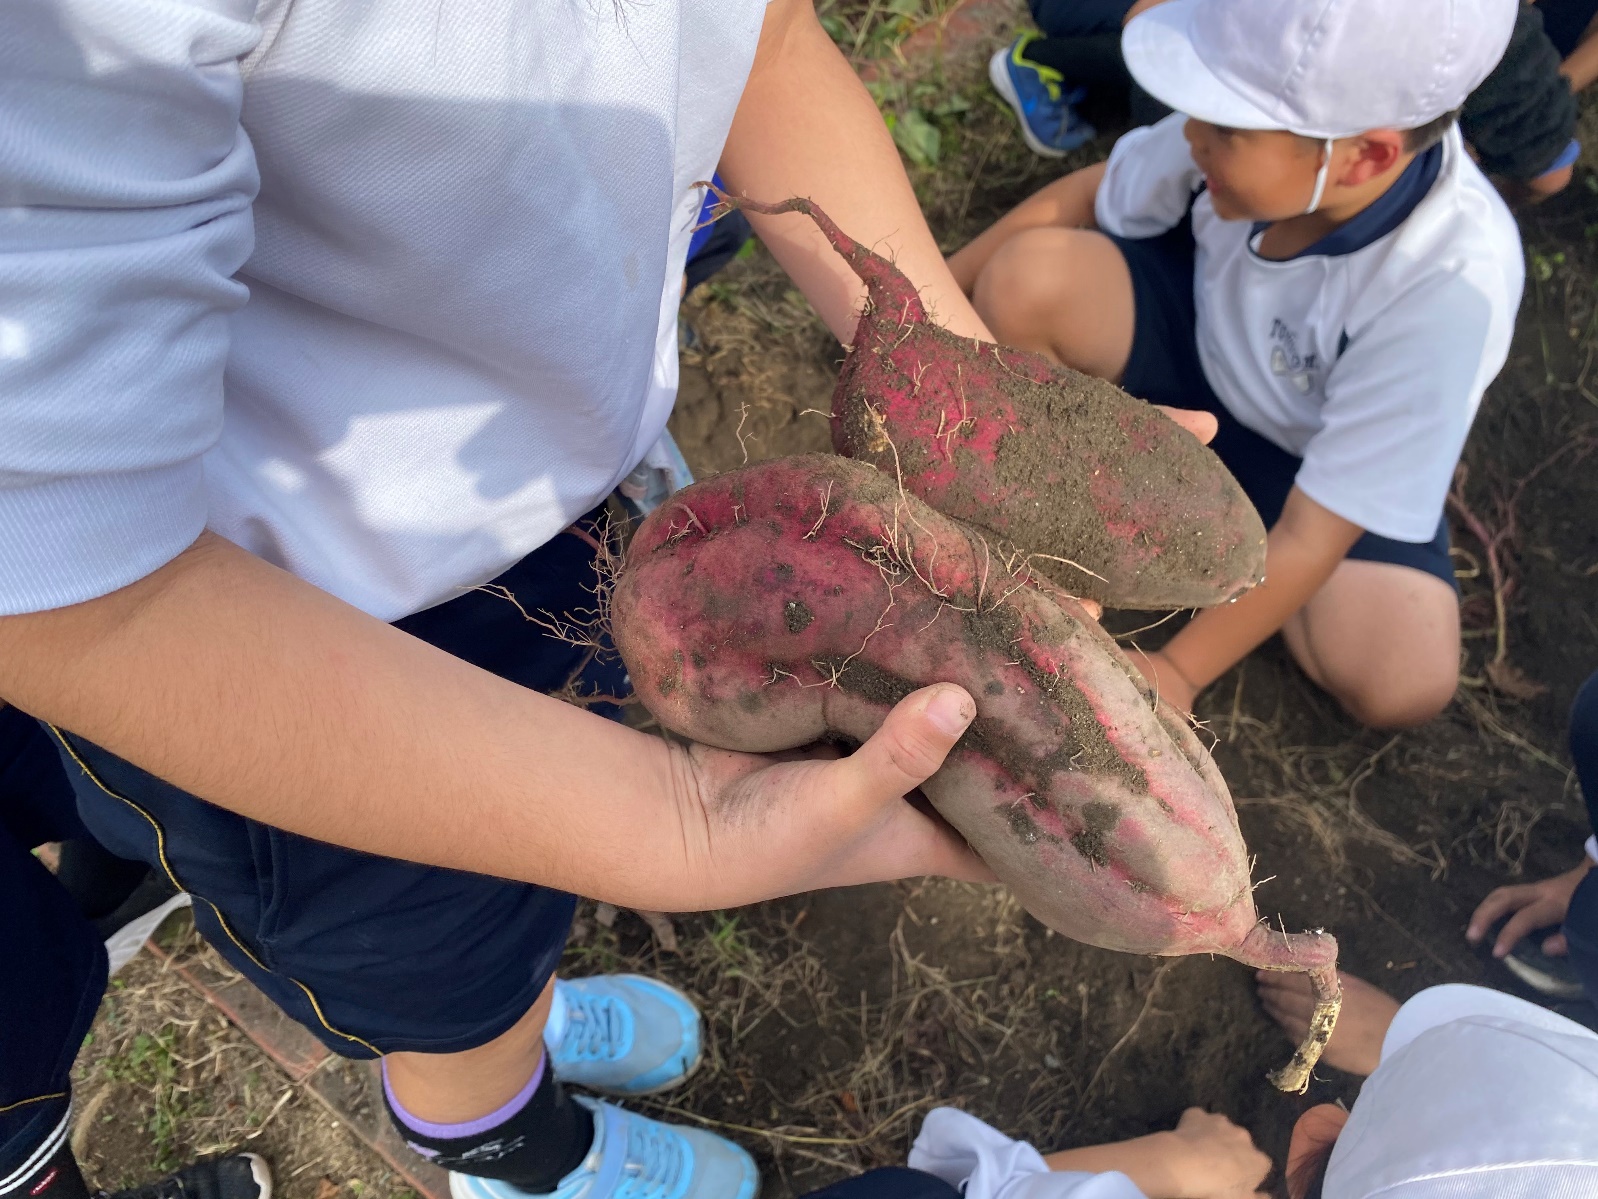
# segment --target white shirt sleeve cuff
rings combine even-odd
[[[75,476],[17,489],[0,488],[0,616],[50,610],[98,598],[145,577],[182,553],[205,529],[208,505],[202,465],[197,459],[145,471]]]

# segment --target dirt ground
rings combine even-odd
[[[1444,980],[1511,984],[1462,941],[1468,911],[1492,886],[1568,868],[1588,830],[1563,743],[1565,712],[1578,685],[1598,664],[1598,343],[1598,182],[1588,161],[1567,193],[1523,218],[1531,274],[1512,357],[1481,409],[1451,506],[1467,630],[1465,682],[1448,712],[1425,728],[1396,735],[1357,728],[1303,678],[1276,643],[1255,654],[1206,693],[1199,705],[1255,855],[1261,912],[1289,928],[1325,927],[1340,937],[1346,966],[1402,997]],[[1084,947],[1042,929],[1000,888],[917,882],[808,895],[751,909],[678,918],[680,951],[663,952],[640,919],[622,912],[609,927],[585,907],[566,965],[573,974],[627,968],[657,973],[694,993],[707,1013],[711,1061],[684,1090],[640,1106],[728,1132],[758,1154],[773,1198],[800,1192],[862,1167],[900,1162],[925,1110],[948,1101],[1051,1149],[1168,1127],[1187,1104],[1207,1105],[1243,1122],[1280,1162],[1292,1120],[1306,1104],[1357,1095],[1357,1082],[1326,1067],[1305,1098],[1279,1096],[1263,1080],[1290,1048],[1254,1004],[1248,971],[1226,960],[1147,960]],[[94,1179],[106,1186],[247,1137],[276,1160],[286,1199],[395,1192],[395,1179],[156,962],[143,958],[111,994],[80,1064],[81,1138]],[[758,249],[689,298],[684,312],[700,341],[684,358],[682,392],[672,428],[695,470],[703,474],[762,457],[828,447],[825,413],[839,351],[774,266]],[[900,88],[924,109],[956,95],[955,117],[941,117],[941,165],[914,173],[934,230],[950,249],[1060,170],[1022,151],[1010,122],[972,62]],[[1585,144],[1598,145],[1591,105]],[[1152,647],[1174,626],[1141,637]]]

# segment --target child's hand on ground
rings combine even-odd
[[[1048,1154],[1045,1160],[1051,1170],[1097,1174],[1113,1170],[1125,1174],[1148,1199],[1266,1199],[1259,1188],[1273,1167],[1270,1158],[1255,1147],[1248,1131],[1223,1116],[1194,1107],[1185,1111],[1175,1130],[1150,1134],[1126,1141],[1080,1147]]]
[[[1161,1135],[1169,1149],[1173,1183],[1177,1189],[1162,1189],[1151,1193],[1151,1199],[1251,1199],[1264,1193],[1259,1189],[1272,1168],[1272,1160],[1255,1146],[1248,1131],[1220,1114],[1193,1107],[1184,1112],[1175,1130]]]
[[[1162,651],[1137,651],[1127,655],[1160,697],[1183,713],[1191,713],[1196,699],[1197,691]]]
[[[1536,929],[1563,924],[1575,890],[1593,864],[1584,855],[1581,863],[1570,871],[1535,883],[1497,888],[1486,897],[1472,915],[1466,931],[1467,940],[1473,944],[1480,943],[1496,921],[1510,913],[1491,950],[1495,958],[1504,958],[1522,938]],[[1562,956],[1568,952],[1564,933],[1556,933],[1543,940],[1542,951],[1551,956]]]
[[[1382,1043],[1401,1004],[1374,985],[1342,971],[1338,975],[1343,993],[1341,1013],[1321,1060],[1328,1065],[1366,1077],[1379,1065]],[[1307,974],[1260,971],[1256,973],[1257,991],[1263,1007],[1297,1045],[1307,1035],[1315,1003]]]

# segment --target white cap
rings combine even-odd
[[[1598,1195],[1598,1037],[1577,1023],[1514,997],[1477,987],[1454,984],[1429,988],[1402,1006],[1385,1038],[1380,1067],[1367,1079],[1330,1157],[1324,1183],[1324,1199],[1588,1199]]]
[[[1286,130],[1320,139],[1350,136],[1377,128],[1414,129],[1459,107],[1497,65],[1509,41],[1520,0],[1168,0],[1135,17],[1123,31],[1123,52],[1130,73],[1145,90],[1177,111],[1206,122],[1234,128]]]

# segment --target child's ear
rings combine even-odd
[[[1355,151],[1344,170],[1340,181],[1345,188],[1360,186],[1392,170],[1406,154],[1405,136],[1402,131],[1387,129],[1371,130],[1353,139]]]

